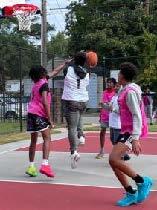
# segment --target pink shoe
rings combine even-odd
[[[39,170],[41,174],[43,174],[47,176],[48,177],[52,177],[53,179],[55,175],[54,174],[54,173],[51,168],[50,165],[43,165],[42,163],[40,170]]]

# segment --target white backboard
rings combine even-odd
[[[27,2],[24,0],[0,0],[0,8],[2,8],[6,6],[12,6],[16,4],[24,4]]]

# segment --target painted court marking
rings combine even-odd
[[[122,196],[124,190],[121,186],[119,187],[99,185],[73,184],[64,182],[55,182],[54,184],[55,179],[47,179],[43,181],[29,181],[29,177],[27,181],[8,179],[0,179],[1,204],[0,210],[53,210],[74,210],[117,210],[122,209],[114,205],[117,199],[118,200],[120,196]],[[124,208],[127,210],[131,209],[138,210],[151,210],[155,209],[157,198],[157,189],[152,191],[150,198],[142,204]],[[87,138],[91,139],[91,143],[94,139],[98,139],[98,133],[87,133]],[[18,147],[10,149],[0,152],[0,155],[18,150],[19,152]],[[63,139],[63,147],[65,138],[60,138],[51,142],[53,146],[53,142],[60,145],[60,144]],[[157,135],[149,135],[148,139],[155,140]],[[60,153],[68,153],[63,151],[55,151],[53,152]],[[91,154],[90,150],[86,150],[86,154]],[[87,147],[91,146],[90,145],[87,139]],[[28,146],[23,147],[19,148],[22,149],[28,148]],[[28,152],[27,149],[23,151]],[[6,196],[8,197],[6,202]],[[42,195],[44,191],[44,196]],[[81,151],[84,153],[84,150]]]
[[[36,181],[38,182],[34,181],[28,181],[14,180],[0,179],[0,183],[2,182],[15,183],[30,184],[36,185],[35,184],[55,185],[71,186],[76,187],[74,186],[79,187],[86,187],[97,188],[112,189],[122,189],[123,191],[123,187],[121,187],[115,186],[117,187],[109,186],[105,186],[97,185],[93,186],[91,185],[75,184],[61,182],[57,182],[53,183],[52,181],[52,183],[48,182]],[[157,188],[156,190],[154,189],[150,191],[155,192],[157,192]]]
[[[22,183],[17,183],[1,182],[0,185],[1,202],[0,209],[3,210],[64,210],[107,210],[120,210],[123,208],[116,206],[117,199],[118,201],[123,195],[123,189],[103,188],[98,187],[74,186],[56,185],[36,184],[35,186],[29,183],[26,184]],[[141,204],[133,205],[134,206],[125,207],[125,210],[151,210],[155,209],[157,199],[156,192],[152,192],[147,200]]]

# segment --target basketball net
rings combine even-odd
[[[36,11],[29,11],[17,10],[16,12],[15,10],[13,15],[16,16],[17,20],[18,18],[19,26],[19,30],[22,31],[27,31],[31,32],[31,30],[32,20],[34,16],[36,13]]]

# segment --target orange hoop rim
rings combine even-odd
[[[13,10],[16,11],[30,12],[34,12],[40,9],[39,8],[39,7],[36,6],[32,4],[16,4],[12,6]]]

